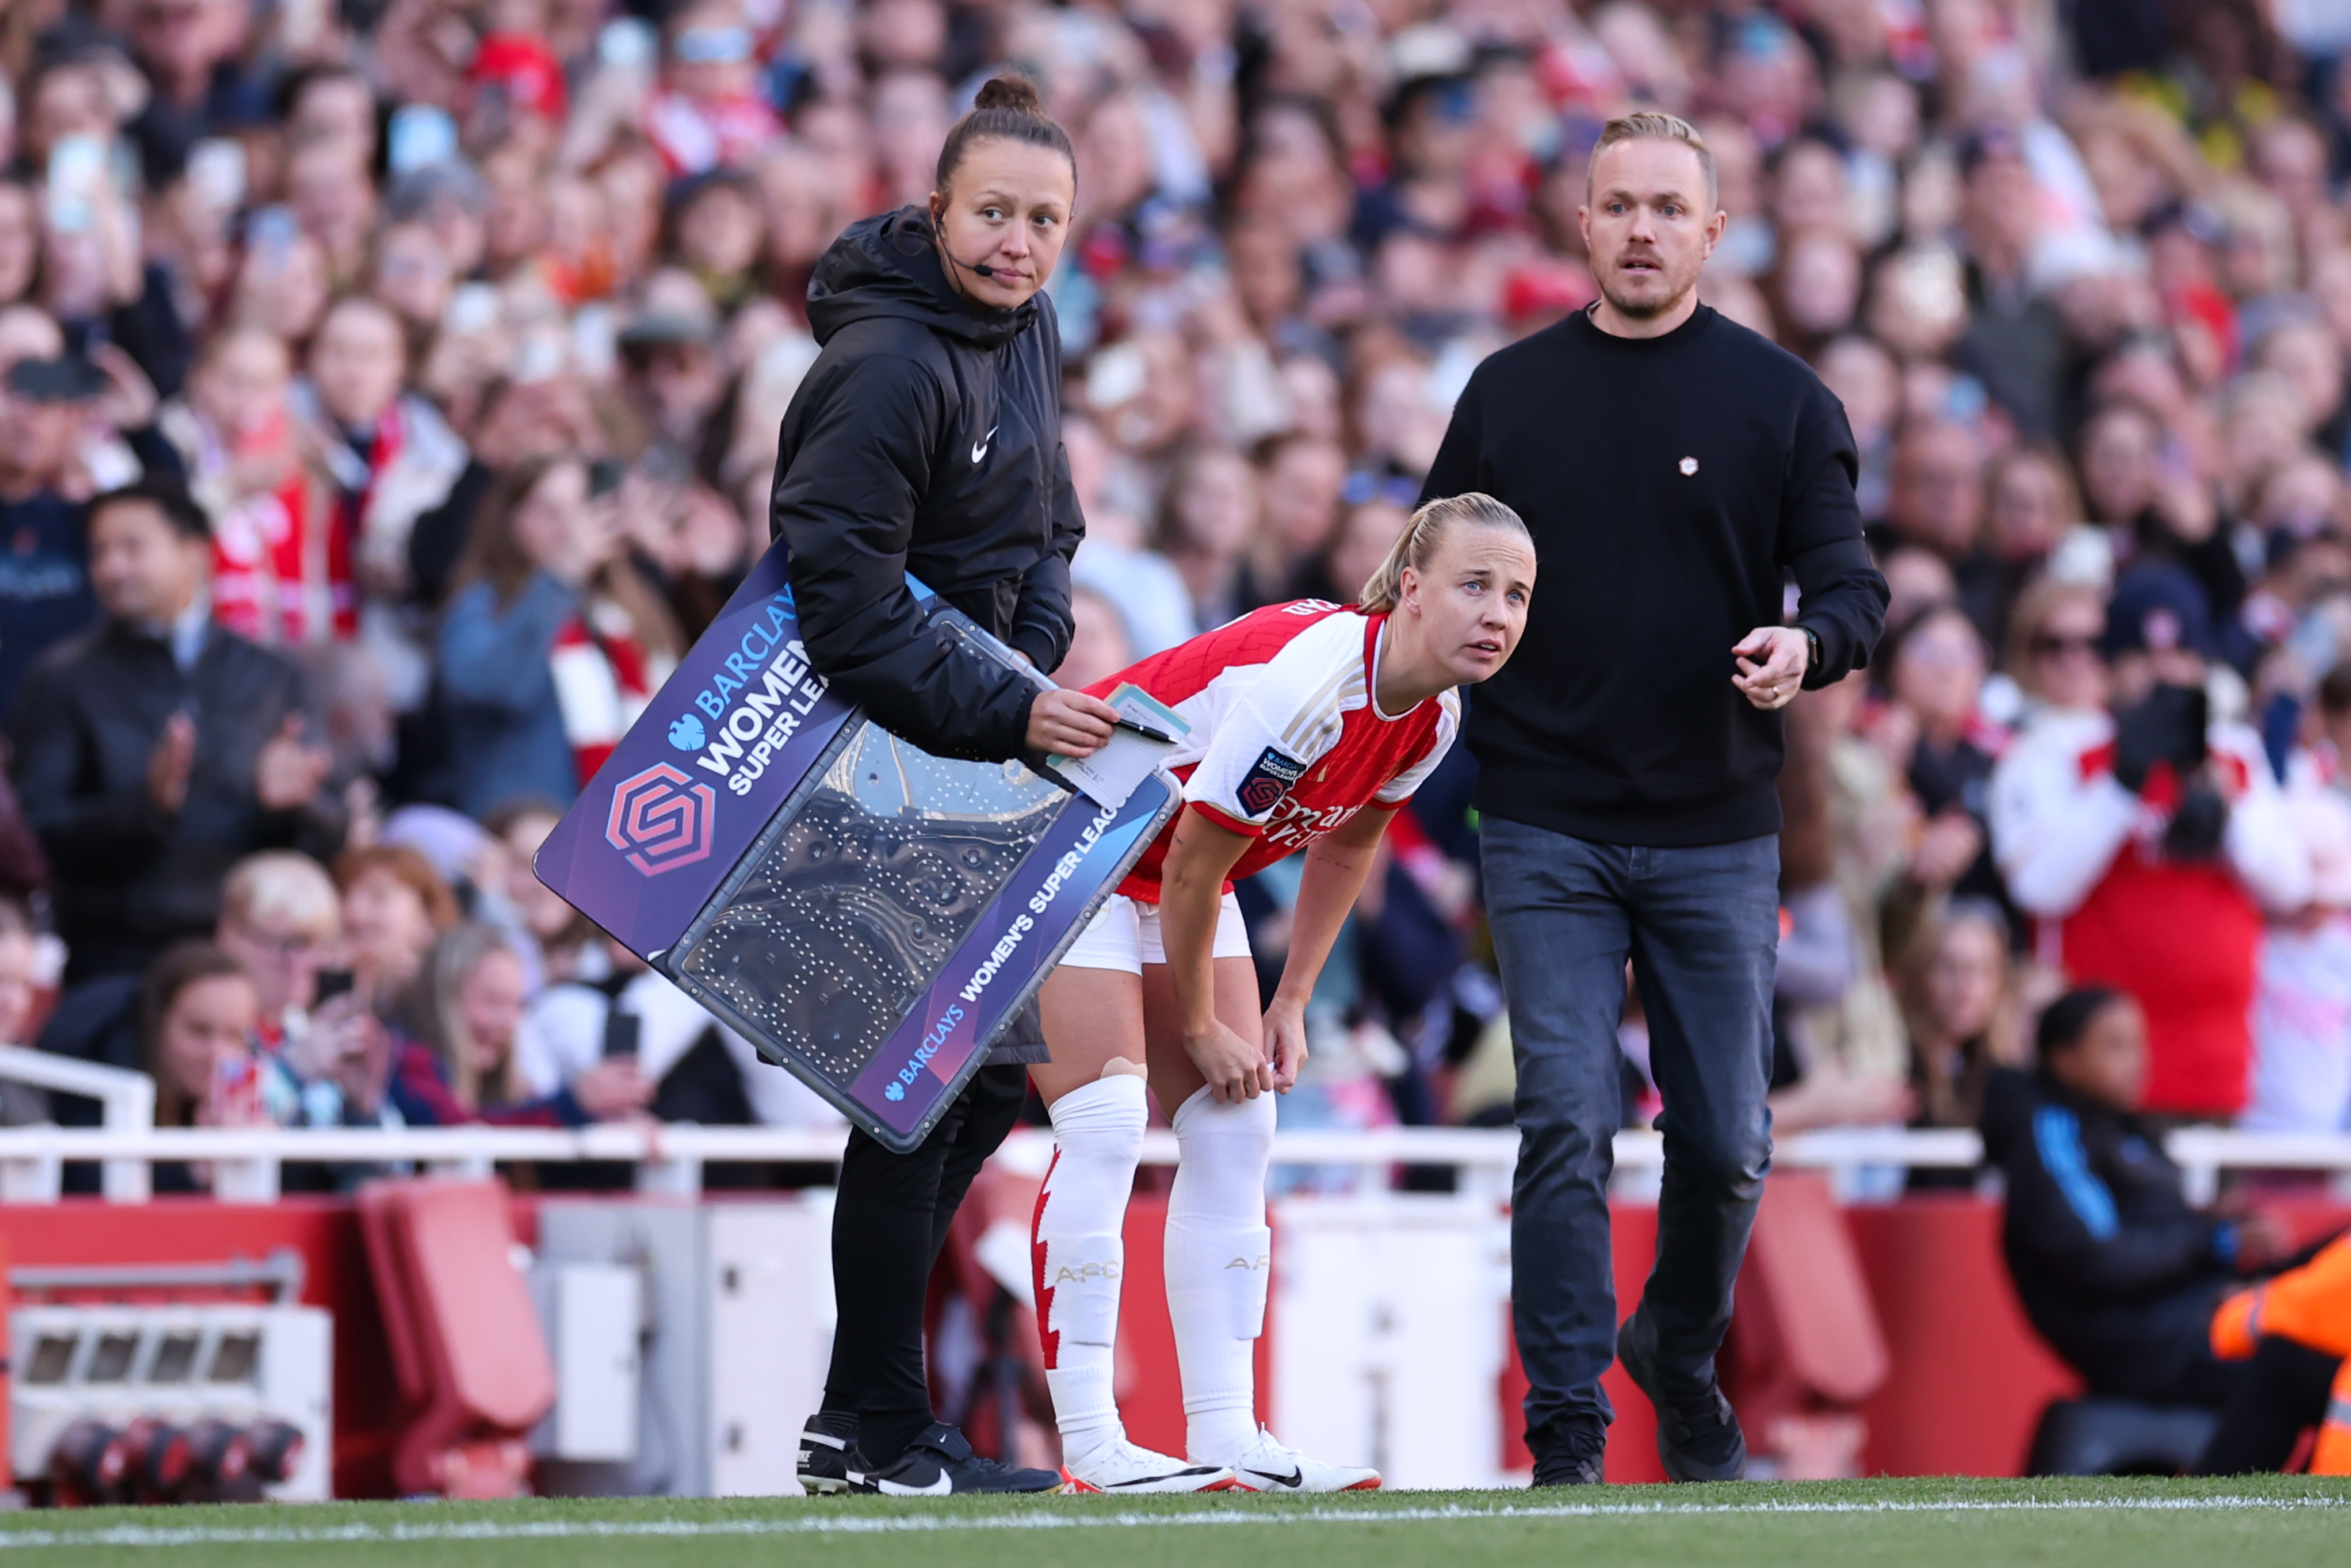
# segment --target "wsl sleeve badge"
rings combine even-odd
[[[1252,819],[1261,818],[1280,803],[1304,773],[1307,765],[1269,745],[1236,789],[1236,799],[1245,817]]]

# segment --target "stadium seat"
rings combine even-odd
[[[2215,1413],[2199,1407],[2155,1406],[2112,1398],[2055,1400],[2043,1412],[2025,1471],[2030,1476],[2181,1475],[2190,1470],[2210,1439],[2217,1420]]]
[[[1825,1479],[1859,1473],[1859,1455],[1867,1432],[1859,1410],[1888,1376],[1890,1357],[1851,1233],[1827,1178],[1816,1171],[1783,1171],[1773,1174],[1766,1187],[1737,1289],[1735,1315],[1723,1360],[1725,1387],[1760,1454],[1785,1479]]]
[[[555,1401],[554,1375],[542,1329],[515,1257],[517,1243],[504,1183],[427,1179],[372,1182],[358,1195],[362,1228],[407,1417],[394,1457],[394,1479],[401,1492],[461,1498],[510,1497],[527,1494],[529,1458],[525,1436]]]

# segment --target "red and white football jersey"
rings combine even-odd
[[[1398,715],[1381,714],[1373,699],[1384,614],[1369,615],[1325,601],[1310,600],[1269,606],[1145,659],[1086,689],[1099,697],[1130,682],[1181,714],[1192,727],[1167,766],[1185,784],[1185,800],[1221,826],[1258,839],[1230,873],[1237,879],[1250,875],[1336,830],[1367,806],[1392,810],[1403,806],[1450,747],[1459,726],[1458,695],[1450,689]],[[1161,868],[1175,829],[1170,823],[1118,890],[1144,903],[1159,902]]]

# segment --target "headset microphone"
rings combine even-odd
[[[967,270],[983,278],[992,278],[995,275],[995,269],[984,263],[975,265],[963,263],[953,256],[943,245],[940,253],[946,256],[950,262]]]

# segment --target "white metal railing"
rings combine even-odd
[[[2173,1132],[2166,1141],[2167,1152],[2183,1169],[2188,1197],[2198,1205],[2209,1203],[2217,1196],[2220,1172],[2233,1169],[2325,1170],[2335,1177],[2334,1186],[2339,1195],[2351,1181],[2351,1134],[2256,1132],[2192,1126]]]
[[[0,1127],[0,1197],[12,1202],[54,1202],[66,1160],[99,1160],[137,1166],[138,1182],[108,1183],[105,1196],[119,1203],[144,1198],[150,1161],[201,1162],[211,1166],[213,1195],[232,1201],[269,1202],[277,1196],[285,1163],[411,1165],[433,1172],[482,1176],[501,1162],[623,1162],[636,1164],[638,1190],[690,1197],[700,1192],[702,1166],[712,1161],[831,1163],[841,1157],[843,1131],[659,1124],[609,1124],[573,1129],[470,1126],[399,1129],[152,1128]],[[1393,1128],[1370,1131],[1291,1131],[1276,1135],[1275,1163],[1377,1171],[1399,1164],[1455,1166],[1467,1191],[1501,1197],[1517,1157],[1518,1134],[1510,1129]],[[1844,1189],[1855,1173],[1872,1167],[1971,1168],[1981,1161],[1981,1143],[1972,1131],[1886,1128],[1823,1129],[1782,1136],[1773,1155],[1778,1167],[1826,1169]],[[2282,1134],[2189,1128],[2171,1134],[2168,1150],[2183,1167],[2190,1197],[2209,1200],[2224,1169],[2321,1170],[2351,1178],[2351,1134]],[[1655,1132],[1627,1131],[1615,1136],[1616,1169],[1637,1176],[1663,1166],[1662,1139]],[[1016,1132],[999,1157],[1016,1168],[1041,1175],[1050,1150],[1050,1134],[1040,1128]],[[1177,1152],[1173,1132],[1155,1128],[1144,1140],[1144,1163],[1173,1165]]]
[[[101,1127],[111,1134],[129,1134],[152,1127],[155,1100],[154,1081],[146,1073],[16,1046],[0,1046],[0,1079],[96,1099],[101,1106]],[[141,1202],[150,1197],[150,1166],[139,1158],[109,1159],[102,1168],[101,1190],[111,1202]],[[0,1166],[0,1199],[21,1202],[15,1182],[27,1181],[27,1197],[46,1191],[53,1197],[59,1173],[45,1169],[28,1169],[13,1163]]]

